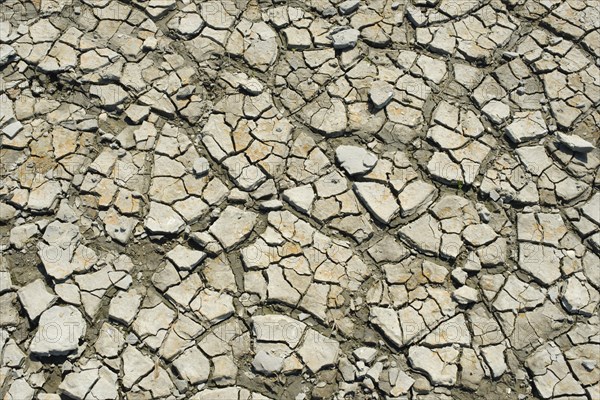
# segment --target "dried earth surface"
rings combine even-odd
[[[600,127],[600,3],[596,0],[306,0],[224,0],[220,1],[166,0],[6,0],[0,4],[0,396],[3,400],[43,400],[180,399],[203,400],[403,399],[407,400],[542,399],[591,400],[600,398]]]

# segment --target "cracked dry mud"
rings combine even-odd
[[[218,1],[170,0],[7,0],[0,4],[0,234],[0,398],[5,400],[110,399],[274,400],[331,399],[544,399],[591,400],[600,398],[600,149],[600,3],[595,0],[306,0],[222,0]]]

